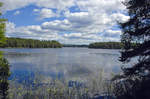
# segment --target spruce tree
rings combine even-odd
[[[116,96],[117,94],[118,99],[150,99],[150,0],[126,0],[124,3],[124,4],[127,8],[129,17],[131,18],[126,22],[122,23],[120,23],[120,26],[122,30],[121,42],[122,42],[124,46],[121,52],[121,54],[120,61],[125,65],[122,67],[123,73],[120,78],[120,82],[115,86]],[[133,60],[134,60],[137,59],[136,63],[135,63],[130,66],[128,63]]]

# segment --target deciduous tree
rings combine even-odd
[[[10,76],[9,68],[9,64],[7,60],[3,57],[1,51],[0,53],[0,99],[7,99],[9,85],[8,81],[8,77]],[[0,47],[2,47],[5,43],[6,38],[5,37],[5,23],[6,19],[4,19],[0,18]],[[2,5],[2,3],[0,3],[0,8]],[[0,14],[1,16],[1,12]]]

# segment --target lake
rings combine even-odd
[[[4,52],[4,57],[9,61],[10,65],[11,75],[10,79],[16,78],[21,80],[25,79],[29,77],[33,77],[35,73],[37,73],[41,75],[53,78],[62,78],[73,79],[78,78],[82,79],[90,75],[98,75],[98,74],[102,69],[106,72],[110,73],[111,72],[119,72],[121,64],[118,60],[120,55],[119,50],[105,49],[98,49],[78,48],[74,48],[68,47],[70,48],[64,48],[57,49],[51,48],[38,48],[32,49],[22,48],[0,49],[0,50]]]

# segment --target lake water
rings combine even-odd
[[[70,78],[85,77],[91,74],[98,74],[100,70],[104,69],[105,72],[119,72],[121,64],[118,60],[120,55],[119,50],[102,49],[98,49],[78,48],[73,48],[69,47],[71,48],[65,48],[55,49],[51,48],[31,49],[21,49],[17,48],[9,49],[0,49],[2,51],[4,51],[4,55],[10,63],[11,67],[10,66],[11,72],[11,79],[13,78],[20,79],[24,79],[28,77],[28,76],[32,77],[35,73],[39,73],[41,75],[48,76],[54,78]]]

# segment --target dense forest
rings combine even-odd
[[[62,46],[59,42],[52,40],[53,41],[41,40],[43,41],[31,39],[17,38],[8,38],[7,37],[6,42],[3,46],[5,48],[9,47],[12,48],[17,48],[15,47],[20,48],[61,48]]]
[[[80,45],[68,44],[63,44],[63,47],[88,47],[88,45]]]
[[[121,49],[123,46],[121,42],[97,42],[89,44],[89,48],[94,48],[107,49]]]
[[[6,42],[2,45],[4,46],[1,45],[2,48],[55,48],[70,47],[86,47],[90,48],[103,49],[121,49],[123,46],[124,45],[120,42],[98,42],[92,43],[88,45],[80,45],[66,44],[62,44],[57,41],[53,40],[52,41],[44,40],[27,39],[23,38],[14,38],[10,37],[12,38],[6,38]],[[132,44],[133,46],[136,44]]]

